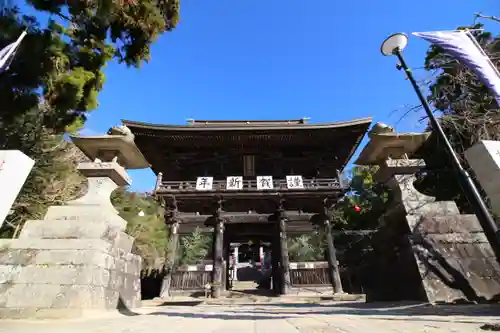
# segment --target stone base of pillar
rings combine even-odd
[[[129,308],[140,307],[141,296],[140,281],[141,257],[130,253],[134,239],[121,231],[97,220],[90,220],[81,221],[52,219],[54,220],[27,221],[19,239],[0,241],[0,317],[18,318],[43,317],[80,316],[87,310],[104,309],[116,309],[122,306]],[[54,207],[48,215],[60,207]]]
[[[44,220],[27,221],[18,239],[0,241],[0,317],[18,318],[79,316],[90,310],[116,309],[121,307],[136,308],[140,306],[141,296],[140,274],[141,266],[141,258],[131,253],[134,238],[124,233],[126,222],[120,217],[109,202],[109,194],[118,186],[110,177],[97,177],[89,180],[89,191],[83,198],[69,203],[65,206],[50,207]]]

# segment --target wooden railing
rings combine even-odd
[[[172,276],[172,282],[171,286],[172,290],[204,290],[206,284],[211,282],[211,271],[176,271]]]
[[[328,262],[321,261],[319,262],[290,262],[290,268],[291,282],[292,286],[312,286],[331,285]]]
[[[258,189],[257,184],[257,180],[244,180],[241,189],[227,189],[227,180],[213,180],[212,186],[211,190],[203,190],[203,192],[216,192],[220,191],[235,192],[254,192],[279,191],[310,191],[333,190],[341,190],[346,188],[346,185],[341,182],[338,178],[303,178],[303,188],[288,188],[286,179],[273,179],[273,189]],[[157,193],[186,192],[197,192],[195,179],[194,181],[162,181],[158,182],[156,191]]]

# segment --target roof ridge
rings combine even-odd
[[[199,126],[210,125],[231,125],[235,124],[246,125],[269,124],[305,124],[311,118],[305,117],[304,118],[296,119],[269,120],[256,120],[258,119],[250,120],[251,119],[245,120],[220,120],[215,119],[211,120],[205,120],[187,119],[189,125]]]

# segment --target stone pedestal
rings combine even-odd
[[[462,300],[475,301],[490,300],[500,296],[500,269],[491,248],[475,215],[462,215],[454,201],[438,201],[433,197],[422,194],[415,189],[416,173],[426,166],[424,161],[409,158],[429,136],[425,133],[372,133],[371,140],[360,155],[357,164],[368,165],[378,165],[380,169],[375,176],[375,180],[387,185],[392,197],[389,207],[380,220],[387,230],[399,230],[398,246],[401,252],[392,265],[402,267],[389,267],[393,275],[404,270],[406,275],[397,281],[401,286],[411,282],[414,275],[406,273],[419,272],[423,299],[432,303],[451,302]],[[416,284],[408,284],[402,289],[419,288]]]
[[[130,182],[125,170],[114,157],[104,163],[95,155],[103,153],[97,148],[94,154],[87,152],[105,142],[108,148],[116,147],[114,156],[126,156],[121,158],[122,163],[128,159],[139,160],[138,166],[146,166],[145,161],[140,161],[141,154],[131,155],[133,142],[127,143],[128,151],[119,146],[125,142],[123,136],[104,136],[87,140],[78,137],[74,142],[95,162],[81,163],[78,168],[88,179],[89,187],[86,195],[63,206],[54,206],[49,208],[44,219],[37,221],[27,221],[18,239],[8,240],[0,240],[0,317],[20,318],[41,317],[67,317],[79,316],[90,310],[116,309],[121,307],[134,308],[139,307],[141,298],[140,287],[141,258],[131,253],[134,239],[125,233],[126,221],[122,219],[112,205],[109,198],[113,190]]]

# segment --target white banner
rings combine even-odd
[[[497,69],[472,35],[467,31],[437,31],[433,32],[417,32],[413,34],[441,48],[447,53],[461,62],[477,75],[480,81],[484,83],[492,92],[499,106],[500,106],[500,75]]]
[[[1,228],[11,208],[19,193],[34,165],[34,160],[33,160],[20,151],[14,150],[4,150],[0,152],[0,226]]]

